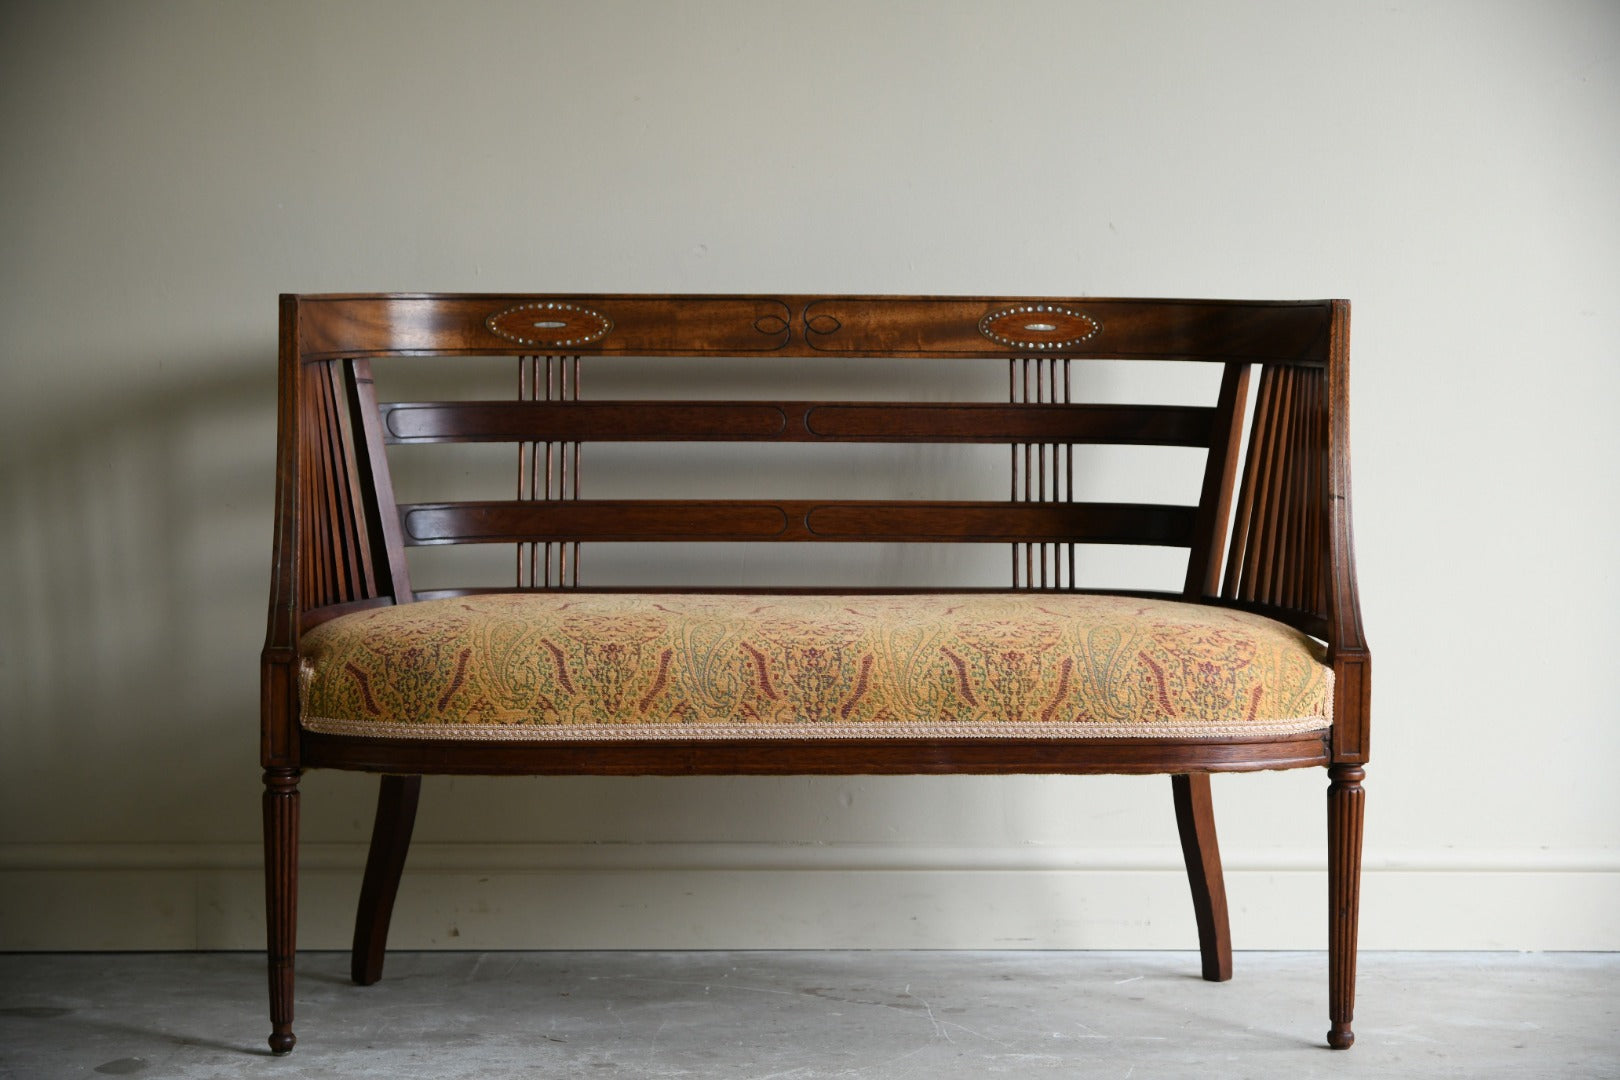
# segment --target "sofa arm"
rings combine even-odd
[[[1350,500],[1348,378],[1349,303],[1333,301],[1326,364],[1267,364],[1261,369],[1241,490],[1228,547],[1219,601],[1270,615],[1325,640],[1337,679],[1335,741],[1335,760],[1365,761],[1370,657],[1362,626],[1356,576]]]

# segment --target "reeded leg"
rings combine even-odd
[[[351,978],[357,985],[372,985],[381,976],[391,915],[411,839],[419,797],[421,776],[384,775],[381,779],[374,828],[358,908],[351,960]]]
[[[264,774],[265,792],[263,798],[267,917],[267,947],[272,1031],[268,1041],[273,1054],[289,1054],[296,1041],[292,1028],[296,936],[299,805],[299,769],[266,769]]]
[[[1334,765],[1329,767],[1328,816],[1329,895],[1329,1001],[1331,1026],[1327,1036],[1329,1046],[1345,1050],[1355,1042],[1351,1024],[1354,1010],[1361,855],[1364,811],[1363,768],[1357,765]]]
[[[1178,828],[1192,895],[1199,937],[1203,978],[1210,981],[1227,981],[1232,975],[1231,941],[1224,882],[1215,828],[1209,774],[1179,774],[1171,776]]]

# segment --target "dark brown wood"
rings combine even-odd
[[[1364,635],[1359,603],[1350,508],[1351,498],[1349,429],[1349,354],[1350,308],[1347,301],[1332,302],[1332,327],[1327,399],[1327,504],[1322,513],[1327,519],[1328,556],[1323,588],[1327,596],[1329,658],[1335,669],[1335,721],[1333,732],[1335,761],[1365,763],[1370,753],[1370,726],[1371,662]]]
[[[1303,506],[1305,520],[1305,552],[1303,560],[1305,580],[1296,606],[1306,610],[1325,612],[1329,610],[1327,595],[1328,582],[1325,567],[1327,559],[1327,490],[1326,457],[1319,449],[1327,445],[1326,417],[1327,381],[1323,373],[1317,372],[1312,374],[1316,383],[1316,406],[1312,411],[1310,428],[1302,452],[1310,455],[1309,475],[1311,487]]]
[[[675,594],[850,595],[958,594],[1006,594],[1009,590],[1003,586],[960,586],[953,584],[926,586],[785,586],[773,584],[739,584],[733,581],[720,584],[657,585],[598,585],[582,591],[597,593]],[[1182,593],[1162,590],[1083,588],[1049,585],[1018,590],[1047,595],[1094,595],[1125,596],[1174,601],[1182,598]],[[553,585],[519,588],[504,586],[458,587],[417,591],[414,595],[416,601],[495,593],[562,592],[565,587]],[[345,613],[359,606],[343,606],[306,614],[306,624],[313,625],[335,616],[328,612]],[[1222,605],[1246,609],[1252,606],[1216,601]]]
[[[1303,581],[1300,559],[1303,512],[1308,497],[1308,453],[1304,448],[1310,417],[1314,412],[1309,371],[1291,372],[1290,410],[1294,418],[1287,433],[1281,472],[1281,519],[1278,526],[1277,555],[1270,579],[1268,592],[1282,607],[1299,607]]]
[[[1223,544],[1227,531],[1233,491],[1241,444],[1243,414],[1246,404],[1250,365],[1230,363],[1225,366],[1216,406],[1210,417],[1211,428],[1203,444],[1209,447],[1183,593],[1189,601],[1217,594]]]
[[[308,435],[300,449],[300,498],[303,503],[303,517],[314,526],[302,541],[302,596],[304,607],[352,601],[376,595],[365,491],[361,486],[359,450],[353,429],[348,380],[336,361],[307,367],[301,382],[302,416]]]
[[[299,770],[323,766],[385,774],[354,945],[357,982],[377,978],[422,774],[552,775],[1170,773],[1208,979],[1230,975],[1230,946],[1208,774],[1330,765],[1330,1044],[1348,1046],[1353,1005],[1363,763],[1367,760],[1371,664],[1359,613],[1349,508],[1348,305],[1342,301],[1276,302],[989,297],[668,296],[479,294],[282,297],[275,542],[260,697],[273,1050],[291,1049]],[[1077,548],[1089,543],[1156,544],[1190,549],[1181,598],[1263,614],[1326,641],[1335,677],[1333,726],[1328,732],[1272,739],[807,739],[508,742],[335,737],[304,733],[297,723],[300,634],[337,614],[423,598],[511,588],[511,584],[412,592],[407,547],[449,543],[515,543],[518,589],[578,588],[581,541],[1007,542],[1012,552],[1012,589],[1059,592],[1076,590]],[[978,443],[1008,445],[1006,500],[806,499],[583,499],[580,479],[584,442]],[[821,358],[986,358],[1009,367],[1006,401],[581,401],[582,357],[613,354],[658,357],[713,356],[814,365]],[[392,443],[514,441],[520,458],[515,501],[396,504],[387,454]],[[1179,445],[1209,449],[1197,506],[1076,502],[1075,445]],[[1106,358],[1200,361],[1225,365],[1218,397],[1209,407],[1075,402],[1072,363]],[[377,403],[371,357],[517,357],[519,400]],[[889,592],[980,591],[980,585],[923,590],[752,587],[728,581],[717,589],[624,587],[609,591]],[[1261,365],[1245,461],[1240,450],[1251,367]]]
[[[1203,979],[1210,981],[1226,981],[1232,977],[1232,953],[1227,904],[1215,825],[1209,773],[1172,775],[1172,785],[1178,829],[1189,880],[1199,938]]]
[[[1322,305],[1313,303],[1272,307],[1204,301],[1152,301],[1034,298],[818,298],[804,304],[804,337],[811,350],[879,356],[905,352],[926,355],[1056,355],[1164,359],[1192,356],[1204,359],[1322,363],[1328,335]],[[1017,322],[1027,326],[1055,325],[1051,332],[1031,330],[1026,338],[1003,342],[987,334],[1004,314],[1031,308]],[[1089,336],[1073,333],[1064,325],[1072,318],[1090,322],[1095,329]]]
[[[1330,625],[1325,617],[1317,614],[1279,606],[1259,601],[1231,599],[1224,597],[1207,597],[1204,602],[1214,605],[1252,612],[1296,628],[1314,637],[1326,640],[1330,631]]]
[[[318,485],[320,480],[321,460],[324,455],[323,428],[316,420],[309,393],[301,385],[299,402],[301,415],[300,426],[304,436],[298,445],[300,454],[298,478],[300,483],[299,500],[303,507],[308,524],[299,537],[299,565],[305,571],[301,576],[301,604],[306,608],[337,600],[329,586],[326,553],[329,547],[327,540],[328,523],[324,513]],[[302,382],[313,383],[318,376],[312,376]]]
[[[283,296],[280,302],[280,339],[277,402],[277,448],[272,569],[265,652],[267,660],[272,656],[289,663],[296,651],[299,633],[297,613],[300,599],[296,578],[298,563],[296,558],[302,522],[299,494],[299,377],[302,370],[297,346],[299,306],[295,297]]]
[[[1086,443],[1207,445],[1209,430],[1197,431],[1198,422],[1207,420],[1208,410],[1200,410],[1201,416],[1161,414],[1160,407],[1072,405],[1069,398],[1071,358],[1064,356],[1037,356],[1009,359],[1009,418],[1063,415],[1064,410],[1119,409],[1099,414],[1106,423],[1096,429],[1097,439],[1081,433],[1026,424],[1009,425],[1010,436],[1021,440],[1011,443],[1011,501],[1073,504],[1073,446]],[[1011,587],[1030,590],[1075,584],[1077,535],[1050,539],[1013,541]],[[1066,316],[1049,310],[1029,315],[1005,315],[986,321],[985,330],[1014,331],[1031,318],[1061,334]],[[1161,431],[1172,421],[1177,427],[1174,441],[1147,437],[1150,428]],[[1139,425],[1140,437],[1133,437],[1126,431],[1131,421]],[[1058,406],[1060,383],[1063,403]],[[1072,325],[1079,317],[1068,316]]]
[[[908,402],[808,402],[572,401],[480,402],[394,402],[381,405],[387,441],[392,444],[473,442],[582,441],[629,442],[710,441],[1006,443],[1010,440],[1095,444],[1209,446],[1213,410],[1204,407],[1046,404],[1011,406],[979,402],[938,405]]]
[[[518,439],[518,474],[517,495],[518,501],[578,500],[583,442],[559,432],[535,430]],[[594,408],[592,404],[578,402],[582,357],[546,355],[542,366],[540,355],[518,357],[518,405],[523,408],[543,410]],[[578,538],[556,542],[529,540],[517,542],[515,583],[520,587],[577,586],[580,546]]]
[[[300,626],[302,632],[306,632],[324,622],[351,613],[393,605],[394,601],[392,595],[368,598],[309,609],[301,613]]]
[[[422,354],[441,355],[589,352],[637,355],[733,355],[780,351],[789,339],[792,314],[782,297],[708,297],[577,295],[528,296],[487,294],[451,296],[416,295],[303,297],[299,346],[305,361],[343,357]],[[490,324],[515,330],[514,319],[501,317],[517,308],[529,307],[531,323],[573,319],[570,315],[542,309],[546,303],[563,303],[586,307],[606,318],[612,328],[598,339],[570,344],[567,335],[538,336],[523,340],[498,333]]]
[[[1366,773],[1359,765],[1333,764],[1329,769],[1330,783],[1328,791],[1329,928],[1330,1030],[1326,1040],[1334,1049],[1346,1049],[1354,1043],[1352,1024],[1354,1007],[1359,906],[1359,889],[1365,796],[1361,785]]]
[[[301,296],[300,352],[305,361],[379,355],[479,355],[554,352],[673,356],[774,354],[800,357],[829,352],[873,356],[1030,356],[1039,350],[999,342],[981,331],[981,321],[1020,306],[1049,305],[1078,311],[1101,326],[1095,335],[1051,354],[1140,359],[1201,359],[1322,365],[1327,359],[1330,305],[1319,300],[1282,302],[1016,297],[729,297],[580,294],[518,295],[506,294]],[[566,338],[526,342],[495,333],[488,321],[517,306],[548,303],[572,303],[602,314],[614,327],[597,339],[566,346]],[[552,321],[537,311],[534,321]],[[1032,312],[1028,322],[1044,321]]]
[[[298,769],[265,769],[263,807],[266,880],[266,914],[270,1007],[272,1030],[268,1043],[274,1055],[290,1053],[296,1041],[292,1028],[294,1009],[293,991],[296,947],[299,810]]]
[[[300,413],[302,365],[297,347],[299,306],[295,297],[282,296],[279,309],[280,338],[277,407],[277,459],[271,581],[265,645],[261,654],[261,767],[291,768],[297,766],[296,670],[302,591],[299,582],[302,526]]]
[[[360,478],[360,456],[353,424],[355,402],[351,400],[350,389],[355,384],[339,363],[328,367],[329,420],[334,429],[334,450],[337,456],[336,467],[350,599],[369,598],[377,595],[364,491]]]
[[[294,662],[280,658],[274,650],[266,649],[261,660],[261,764],[265,767],[294,767],[297,762],[298,747],[296,666]]]
[[[1274,399],[1268,390],[1274,378],[1274,369],[1264,368],[1260,372],[1259,387],[1249,438],[1249,447],[1243,463],[1243,480],[1238,492],[1237,503],[1228,535],[1224,577],[1220,593],[1221,597],[1231,600],[1240,599],[1240,582],[1243,576],[1242,569],[1249,552],[1251,527],[1255,517],[1255,493],[1264,455],[1262,449],[1265,418],[1274,406]]]
[[[1334,760],[1342,762],[1366,762],[1369,752],[1369,717],[1370,713],[1372,662],[1367,652],[1335,648],[1330,644],[1329,659],[1335,671],[1335,721],[1333,729]]]
[[[1321,733],[1281,738],[1224,740],[1130,738],[1069,740],[1004,738],[944,739],[691,740],[571,742],[517,742],[394,740],[303,733],[302,751],[309,765],[367,771],[465,775],[829,775],[1022,774],[1145,774],[1185,772],[1239,772],[1327,765],[1330,757]]]
[[[1256,520],[1251,533],[1253,539],[1245,566],[1245,586],[1242,599],[1274,603],[1275,592],[1267,586],[1277,562],[1276,555],[1283,501],[1282,478],[1288,460],[1284,451],[1291,417],[1293,369],[1277,366],[1270,389],[1274,399],[1271,419],[1259,452],[1263,455],[1256,495]]]
[[[421,782],[421,775],[385,775],[381,777],[373,831],[359,900],[351,957],[351,978],[357,985],[372,985],[381,977],[391,916],[409,847],[418,806]]]
[[[1192,539],[1193,507],[1091,503],[1044,504],[980,502],[947,502],[676,500],[574,500],[543,502],[479,502],[401,505],[400,513],[406,545],[585,539],[603,541],[857,541],[954,542],[1057,541],[1184,546]]]
[[[356,598],[345,579],[344,522],[347,515],[339,504],[335,470],[342,467],[335,462],[339,452],[334,445],[329,377],[330,363],[311,368],[306,381],[310,402],[310,421],[315,437],[312,441],[309,472],[311,480],[310,519],[318,525],[310,561],[318,569],[314,580],[317,590],[313,598],[316,602],[343,602]]]
[[[367,530],[371,549],[379,554],[378,561],[387,567],[387,594],[402,600],[411,596],[411,586],[383,433],[369,359],[351,361],[352,397],[363,435],[369,516]]]
[[[987,403],[926,404],[912,403],[829,403],[804,405],[803,426],[812,438],[840,441],[973,442],[979,443],[1034,442],[1077,444],[1155,445],[1207,447],[1212,410],[1203,407],[1073,404],[1048,402],[1010,406]],[[784,403],[791,417],[800,403]]]
[[[1327,567],[1333,564],[1325,525],[1332,511],[1325,470],[1329,459],[1326,423],[1330,392],[1322,371],[1310,368],[1269,366],[1262,370],[1244,479],[1233,524],[1220,596],[1208,599],[1264,613],[1330,640],[1329,585]]]
[[[1284,368],[1284,413],[1290,419],[1280,435],[1282,445],[1277,452],[1276,495],[1273,507],[1273,520],[1268,531],[1271,542],[1267,560],[1268,566],[1262,585],[1263,595],[1272,598],[1281,606],[1290,606],[1290,543],[1299,499],[1297,471],[1300,461],[1294,450],[1302,425],[1302,415],[1305,410],[1303,372]]]

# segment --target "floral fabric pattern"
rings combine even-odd
[[[335,734],[498,739],[861,737],[1179,737],[1295,734],[1329,727],[1332,680],[1319,643],[1289,627],[1256,615],[1218,607],[1115,596],[1015,593],[886,595],[625,594],[570,592],[485,594],[358,611],[318,625],[301,640],[301,719],[307,729]]]

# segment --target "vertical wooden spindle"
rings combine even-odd
[[[580,496],[580,483],[582,444],[578,439],[573,442],[573,487],[572,498],[577,500]],[[572,399],[578,402],[580,395],[580,356],[576,354],[573,358]],[[576,539],[573,543],[573,571],[571,584],[577,588],[579,581],[579,563],[580,543]]]
[[[1066,457],[1065,476],[1066,498],[1068,502],[1074,502],[1074,442],[1065,443]],[[1073,590],[1076,586],[1075,576],[1076,564],[1076,544],[1071,541],[1067,543],[1068,566],[1068,578],[1067,587]],[[1071,361],[1068,357],[1063,359],[1064,404],[1071,404],[1072,379]]]

